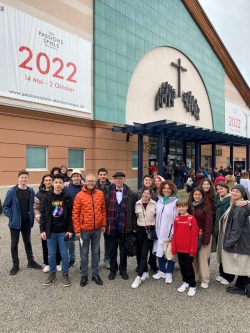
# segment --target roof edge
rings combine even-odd
[[[250,107],[250,91],[248,85],[235,63],[224,45],[210,21],[204,11],[198,0],[181,0],[198,26],[212,48],[220,60],[227,74],[235,86],[246,103],[246,106]]]

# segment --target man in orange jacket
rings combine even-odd
[[[77,194],[74,201],[72,216],[74,231],[77,237],[81,237],[82,241],[82,248],[81,269],[82,277],[80,282],[80,286],[85,287],[88,281],[88,264],[89,246],[91,241],[92,269],[92,279],[97,285],[102,285],[103,283],[98,273],[99,271],[98,264],[99,260],[100,242],[101,233],[105,233],[106,221],[106,209],[103,191],[96,189],[96,177],[92,174],[86,175],[86,184],[82,189],[82,191]]]

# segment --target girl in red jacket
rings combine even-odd
[[[193,265],[193,259],[197,252],[198,244],[198,228],[196,220],[193,216],[187,213],[188,207],[188,200],[184,199],[177,199],[176,206],[180,215],[175,218],[174,223],[174,232],[172,240],[172,254],[176,255],[177,252],[183,282],[181,286],[176,291],[183,292],[188,291],[188,296],[194,296],[196,293],[196,286],[195,275]]]

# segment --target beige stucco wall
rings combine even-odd
[[[200,76],[192,62],[183,54],[177,50],[169,47],[160,47],[154,49],[144,56],[137,66],[132,76],[128,91],[126,107],[126,123],[131,124],[135,122],[143,123],[166,119],[187,124],[193,125],[210,129],[213,129],[213,125],[211,111],[209,101],[204,84]],[[190,91],[195,98],[199,96],[197,101],[200,108],[200,120],[195,120],[197,119],[185,110],[182,98],[175,97],[174,107],[168,108],[165,105],[157,111],[154,110],[155,96],[162,82],[167,82],[175,88],[177,93],[178,82],[177,69],[171,65],[171,62],[177,63],[179,57],[181,60],[181,65],[188,70],[181,73],[181,90],[185,92]]]

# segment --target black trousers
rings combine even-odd
[[[119,247],[120,258],[120,262],[119,269],[120,273],[126,273],[127,271],[127,257],[125,249],[125,244],[126,236],[124,233],[116,232],[116,234],[111,236],[112,235],[107,235],[106,239],[108,244],[110,263],[110,271],[114,273],[118,271],[117,255],[118,245]]]
[[[21,232],[27,257],[28,262],[30,262],[34,260],[31,242],[30,238],[31,234],[31,229],[29,221],[24,223],[22,223],[21,228],[20,230],[12,228],[10,228],[11,242],[11,253],[12,257],[13,265],[19,266],[18,247],[19,240]]]
[[[235,286],[241,288],[245,288],[249,283],[250,285],[250,277],[246,276],[238,276],[236,280]]]
[[[148,264],[153,270],[158,270],[157,263],[157,257],[152,253],[153,247],[153,242],[151,241],[152,242],[152,246],[151,246],[149,251],[150,253],[149,257]],[[139,264],[141,259],[141,252],[137,250],[136,258],[137,260],[137,268],[139,268]]]
[[[183,253],[177,252],[178,256],[179,264],[183,281],[184,282],[186,282],[191,287],[196,287],[195,275],[193,265],[193,259],[195,258],[191,257],[188,253]]]
[[[42,243],[43,255],[43,260],[45,265],[49,265],[48,259],[48,255],[47,240],[45,240],[41,239]],[[55,264],[60,265],[61,259],[60,251],[59,250],[59,246],[57,242],[56,262],[57,263]]]
[[[229,274],[224,272],[223,268],[222,263],[220,263],[219,268],[219,270],[220,276],[227,280],[227,281],[231,283],[234,279],[235,277],[235,275]]]
[[[148,272],[147,260],[149,251],[151,250],[152,252],[153,242],[154,241],[148,240],[145,227],[138,227],[136,234],[137,246],[137,250],[138,276],[142,277],[142,276],[144,272]],[[155,258],[155,267],[156,265],[156,256],[154,256]]]

